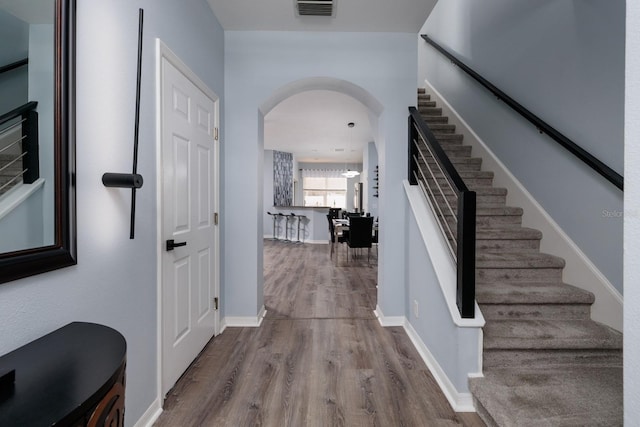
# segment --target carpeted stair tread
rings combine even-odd
[[[446,116],[431,116],[427,115],[429,116],[422,116],[425,121],[430,124],[433,123],[440,123],[444,124],[448,123],[448,117]]]
[[[505,188],[494,187],[488,186],[484,186],[482,187],[478,187],[475,191],[477,197],[484,196],[506,196],[507,192]],[[453,190],[450,187],[446,186],[441,189],[443,193],[448,196],[453,196],[454,194]],[[428,181],[433,182],[430,178]]]
[[[529,369],[521,367],[517,369],[496,369],[485,372],[485,378],[474,378],[470,380],[470,390],[476,400],[491,416],[497,425],[504,427],[545,427],[578,426],[584,427],[607,426],[623,426],[622,386],[623,382],[622,369],[615,367],[564,367],[560,369]]]
[[[461,144],[464,138],[465,137],[461,134],[451,133],[447,132],[443,132],[433,131],[433,133],[436,138],[439,142],[445,143],[452,142],[452,141]],[[466,146],[464,147],[469,147],[470,150],[471,146]]]
[[[592,304],[596,298],[592,293],[562,282],[518,283],[520,284],[504,283],[478,284],[476,288],[476,299],[479,304]]]
[[[498,227],[490,229],[478,229],[476,232],[476,240],[507,240],[511,239],[514,240],[527,239],[538,240],[542,238],[542,234],[539,230],[523,227]]]
[[[476,268],[509,269],[521,268],[525,269],[538,268],[564,268],[565,262],[563,259],[549,254],[539,253],[532,253],[526,252],[520,253],[514,252],[510,253],[481,253],[476,255]]]
[[[487,322],[483,330],[484,336],[484,346],[485,350],[500,349],[525,350],[548,350],[552,349],[563,350],[616,349],[622,349],[622,334],[602,324],[589,320],[504,320]]]
[[[456,126],[452,124],[448,124],[434,123],[429,126],[430,130],[436,135],[441,134],[450,134],[455,132]]]
[[[442,108],[436,107],[419,107],[418,110],[421,115],[425,116],[431,116],[435,115],[440,116],[442,115]]]

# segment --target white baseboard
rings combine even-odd
[[[435,358],[421,339],[418,334],[410,323],[407,320],[403,326],[412,343],[427,366],[442,391],[455,412],[476,412],[471,393],[459,393]]]
[[[406,322],[406,317],[402,316],[384,316],[380,307],[376,305],[376,309],[374,310],[374,314],[378,319],[379,322],[382,327],[393,327],[400,326],[404,327]]]
[[[152,427],[155,422],[159,417],[163,411],[160,399],[156,399],[145,412],[136,422],[133,427]]]
[[[225,316],[222,322],[221,333],[228,327],[260,327],[263,320],[266,315],[266,309],[263,305],[260,311],[257,316],[238,317],[232,316]]]
[[[544,236],[541,242],[541,251],[563,258],[566,264],[563,274],[563,280],[572,285],[591,292],[596,296],[591,311],[592,319],[605,324],[619,331],[623,329],[623,297],[607,279],[533,197],[456,111],[426,79],[426,90],[443,110],[443,115],[449,116],[449,123],[456,125],[456,132],[463,135],[465,143],[472,146],[473,157],[482,157],[483,169],[494,171],[494,182],[497,186],[507,188],[507,201],[509,205],[522,207],[524,211],[522,220],[523,226],[540,230]]]

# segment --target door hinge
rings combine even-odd
[[[215,297],[213,300],[213,302],[214,310],[218,310],[219,308],[219,301],[218,297]]]
[[[218,127],[214,127],[214,140],[218,141],[219,137],[219,132]]]
[[[214,225],[218,225],[219,223],[219,215],[216,211],[216,214],[215,212],[213,216],[214,224]]]

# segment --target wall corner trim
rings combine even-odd
[[[260,327],[265,316],[266,316],[267,311],[263,305],[256,317],[250,316],[243,317],[235,316],[226,316],[222,321],[221,333],[228,327]]]
[[[398,327],[396,326],[404,327],[407,321],[406,317],[402,316],[385,316],[381,310],[380,306],[376,306],[376,309],[374,310],[374,314],[382,327]]]

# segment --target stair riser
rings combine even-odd
[[[504,227],[502,226],[512,227],[510,226],[516,227],[521,225],[522,218],[521,215],[493,215],[489,216],[476,216],[476,228],[489,229],[493,227]],[[450,226],[454,229],[456,227],[455,223],[451,217],[447,215],[446,219]]]
[[[477,162],[472,158],[452,158],[451,162],[456,170],[459,172],[463,172],[480,171],[481,169],[481,162]],[[435,167],[435,163],[431,161],[429,163],[432,168]]]
[[[529,320],[542,319],[583,320],[590,320],[590,305],[582,304],[481,304],[479,300],[482,313],[486,320],[508,320],[525,319]]]
[[[448,117],[444,116],[436,116],[422,115],[422,118],[428,123],[436,123],[447,124],[448,122]]]
[[[513,239],[505,240],[499,240],[477,239],[476,242],[476,248],[477,252],[493,253],[512,252],[516,251],[519,252],[526,252],[528,251],[535,252],[539,251],[540,245],[540,240]]]
[[[435,108],[436,106],[436,102],[434,101],[423,99],[419,99],[418,102],[418,109],[420,110],[426,108]]]
[[[479,188],[482,189],[482,188],[491,187],[493,179],[491,178],[465,178],[463,180],[469,189],[474,191]],[[445,178],[438,178],[437,181],[439,186],[448,187],[448,180]],[[429,178],[428,182],[431,183],[434,181]]]
[[[490,207],[505,206],[506,202],[506,195],[480,195],[476,194],[476,207]],[[451,205],[452,206],[457,206],[457,198],[452,195],[446,197]],[[443,203],[444,201],[441,195],[436,195],[436,199],[438,203]]]
[[[455,125],[447,124],[431,124],[429,127],[434,134],[451,134],[455,133]]]
[[[567,351],[563,350],[491,350],[485,349],[483,353],[483,369],[514,367],[540,368],[544,368],[552,366],[597,366],[622,367],[623,360],[621,351],[617,350],[571,350]]]
[[[442,148],[446,154],[450,157],[471,157],[471,147],[462,145],[444,145]]]
[[[461,145],[463,142],[463,136],[459,134],[438,132],[434,131],[434,135],[441,144],[446,143],[454,143],[457,145]],[[469,148],[470,151],[472,146],[464,146]]]
[[[469,189],[474,190],[478,188],[487,187],[491,187],[493,184],[493,179],[491,178],[464,178],[463,180]]]
[[[428,107],[421,107],[418,109],[420,114],[424,116],[441,116],[442,114],[442,108]]]
[[[513,283],[551,280],[558,281],[562,279],[562,268],[476,268],[476,281],[479,283],[505,282]]]

